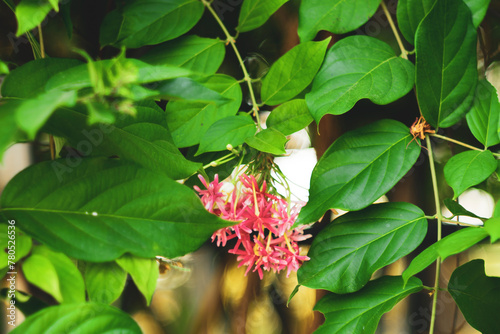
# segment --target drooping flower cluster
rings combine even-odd
[[[239,178],[239,182],[228,192],[221,189],[227,185],[219,181],[217,174],[209,184],[200,174],[199,178],[207,190],[201,190],[198,186],[193,187],[201,195],[201,199],[206,209],[224,219],[241,223],[231,227],[223,228],[215,232],[212,237],[212,242],[216,241],[218,246],[225,246],[228,240],[237,238],[236,245],[228,252],[238,255],[239,266],[247,265],[246,275],[253,266],[253,272],[257,271],[261,279],[263,278],[263,270],[277,272],[286,269],[287,278],[292,271],[297,271],[303,261],[310,260],[307,256],[301,255],[297,242],[307,239],[311,236],[303,234],[303,226],[291,230],[301,205],[289,207],[289,203],[284,199],[266,192],[267,188],[265,180],[260,188],[255,177],[243,174]]]

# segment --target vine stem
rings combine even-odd
[[[232,46],[244,75],[244,81],[246,81],[248,87],[252,105],[252,110],[253,114],[256,118],[258,128],[261,129],[260,121],[258,112],[259,110],[252,84],[252,80],[247,70],[239,51],[236,46],[236,42],[235,37],[231,36],[228,31],[224,24],[220,19],[214,9],[213,9],[209,0],[201,0],[204,5],[205,5],[219,25],[223,31],[226,37],[228,43]]]
[[[441,240],[442,234],[442,225],[441,227],[443,216],[442,218],[438,189],[435,167],[434,162],[432,147],[429,136],[425,136],[426,143],[429,153],[429,161],[431,172],[432,182],[435,201],[436,210],[437,226],[437,241]],[[432,308],[430,330],[429,334],[433,334],[434,330],[436,315],[437,298],[438,294],[441,262],[441,258],[438,256],[436,263],[436,269],[434,287],[434,292],[432,304]]]
[[[451,219],[442,218],[442,220],[440,221],[450,223],[462,226],[475,227],[480,227],[480,225],[478,225],[467,223],[462,222],[453,220]],[[427,219],[437,219],[437,216],[429,216],[425,215],[427,216],[423,216]]]
[[[396,39],[400,49],[402,53],[401,56],[404,59],[408,59],[408,52],[405,48],[402,42],[401,38],[393,21],[390,13],[384,1],[383,0],[380,4],[388,20],[390,26]]]
[[[462,142],[448,137],[437,134],[428,134],[431,136],[445,140],[462,146],[473,150],[480,151],[485,151],[485,149],[481,149]],[[492,152],[493,155],[499,157],[500,157],[500,154],[498,153],[494,153]]]

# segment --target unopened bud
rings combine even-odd
[[[232,145],[231,144],[227,144],[226,147],[227,150],[232,151],[234,149]]]

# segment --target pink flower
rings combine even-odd
[[[311,235],[304,235],[303,230],[304,226],[291,230],[300,209],[301,205],[292,206],[285,200],[277,196],[267,193],[267,186],[265,181],[260,188],[254,175],[241,175],[239,179],[242,187],[235,187],[231,193],[226,195],[220,190],[224,183],[219,183],[217,174],[213,181],[209,183],[200,176],[199,177],[207,190],[202,190],[198,187],[193,187],[201,196],[201,200],[207,210],[227,220],[240,222],[232,227],[225,227],[215,232],[212,236],[212,242],[216,241],[218,246],[225,246],[228,240],[237,238],[236,245],[228,252],[236,255],[240,266],[247,266],[246,274],[253,268],[253,272],[257,272],[260,278],[263,279],[263,271],[272,271],[278,273],[286,268],[288,277],[292,271],[297,271],[303,262],[310,259],[306,256],[301,256],[297,242],[307,239]]]

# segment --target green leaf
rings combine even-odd
[[[52,7],[50,2],[46,0],[21,0],[21,2],[17,5],[15,9],[15,13],[18,23],[18,28],[15,36],[19,36],[23,34],[41,24],[47,15],[51,11]]]
[[[462,0],[439,0],[420,24],[415,37],[416,61],[416,90],[417,98],[423,117],[434,127],[449,127],[456,123],[468,110],[472,102],[477,80],[476,47],[477,34],[471,19],[471,12]]]
[[[423,212],[417,207],[409,203],[402,202],[400,203],[393,202],[389,203],[376,204],[357,212],[350,212],[338,218],[319,233],[313,242],[308,254],[310,260],[304,263],[298,271],[298,284],[317,289],[325,289],[335,293],[350,293],[360,290],[370,279],[375,271],[390,264],[414,250],[421,243],[427,232],[427,221]]]
[[[486,221],[485,221],[484,225],[485,227],[485,231],[490,235],[491,243],[493,243],[500,239],[500,217],[494,217],[490,219]]]
[[[65,106],[70,107],[74,106],[76,103],[77,95],[75,91],[64,92],[64,91],[53,90],[48,92],[43,93],[32,99],[25,100],[17,107],[16,114],[16,121],[19,127],[27,133],[30,139],[34,139],[38,131],[45,123],[53,112],[59,107]]]
[[[124,6],[114,10],[105,17],[101,25],[100,38],[101,45],[105,45],[124,46],[128,48],[136,48],[147,45],[152,45],[164,42],[175,38],[187,32],[196,24],[203,14],[204,6],[199,0],[167,0],[163,1],[151,0],[135,1],[130,1]]]
[[[444,175],[447,182],[454,190],[454,199],[455,199],[470,187],[480,183],[489,177],[497,169],[497,162],[493,155],[490,151],[478,151],[470,150],[458,154],[449,159],[444,168]]]
[[[412,89],[414,81],[414,67],[412,63],[395,55],[393,49],[387,44],[372,37],[364,36],[351,36],[338,41],[328,52],[323,65],[314,80],[311,91],[306,96],[306,101],[312,115],[317,122],[326,114],[342,114],[350,110],[358,100],[366,98],[379,105],[384,105],[397,100],[405,95]]]
[[[69,39],[72,39],[73,29],[73,24],[71,16],[71,2],[69,1],[67,2],[61,3],[60,11],[63,22],[67,31],[67,35]]]
[[[89,65],[97,67],[107,74],[114,66],[119,68],[116,74],[119,78],[120,75],[128,75],[129,71],[133,73],[133,79],[128,78],[128,83],[132,82],[140,84],[150,83],[156,81],[172,79],[186,76],[191,74],[191,71],[176,66],[168,65],[151,65],[140,60],[131,58],[129,59],[121,59],[115,58],[113,59],[96,61],[91,64],[82,64],[60,72],[50,78],[46,84],[46,90],[68,90],[72,89],[75,90],[93,86],[89,69]]]
[[[11,72],[5,79],[1,87],[1,96],[6,97],[29,98],[34,97],[44,92],[48,80],[57,73],[82,64],[82,62],[76,59],[60,58],[45,58],[31,61],[11,71]]]
[[[436,261],[439,256],[442,262],[449,256],[460,253],[468,249],[488,236],[488,234],[483,228],[469,227],[467,228],[461,229],[449,235],[430,246],[414,258],[408,267],[403,273],[402,276],[405,282],[406,282],[414,275],[420,272]]]
[[[140,292],[143,294],[146,299],[147,305],[151,304],[152,297],[156,287],[157,280],[159,276],[159,269],[158,264],[155,258],[150,259],[137,257],[126,254],[116,260],[117,264],[130,274]]]
[[[462,312],[465,318],[470,325],[484,334],[492,334],[500,332],[500,324],[498,321],[498,310],[500,307],[500,278],[486,276],[484,265],[484,260],[479,259],[468,262],[456,269],[451,276],[448,286],[448,290]]]
[[[299,25],[298,32],[301,42],[312,40],[320,30],[327,30],[335,34],[343,34],[356,29],[363,25],[375,12],[381,1],[379,0],[352,0],[348,1],[340,0],[310,0],[301,2],[299,13]]]
[[[285,135],[289,135],[307,127],[313,120],[313,119],[307,107],[305,100],[301,99],[297,99],[286,102],[274,109],[266,120],[266,124],[268,128],[273,128],[279,131]]]
[[[50,294],[60,303],[75,303],[85,301],[85,288],[83,279],[77,267],[65,254],[53,251],[44,245],[34,246],[30,256],[23,263],[23,272],[27,280],[41,289]]]
[[[113,262],[94,263],[90,262],[85,264],[84,276],[86,287],[90,301],[109,304],[115,301],[121,294],[126,284],[127,274],[117,263]]]
[[[398,0],[397,16],[399,27],[404,37],[409,43],[414,44],[415,35],[419,24],[423,19],[431,10],[436,1],[437,0]],[[464,0],[464,2],[469,8],[472,13],[472,20],[475,28],[477,28],[485,16],[490,0]]]
[[[269,128],[259,132],[254,136],[246,138],[245,141],[249,146],[258,150],[264,152],[270,153],[276,155],[282,155],[286,153],[284,146],[287,141],[287,139],[285,135],[279,131],[273,128]]]
[[[196,194],[190,189],[170,179],[162,173],[154,172],[121,160],[101,158],[81,159],[77,165],[71,160],[59,160],[43,162],[30,167],[17,175],[5,188],[0,201],[2,212],[8,219],[15,217],[17,223],[26,233],[55,250],[62,251],[74,258],[94,262],[111,261],[126,253],[148,258],[158,255],[170,258],[184,255],[197,249],[216,230],[231,224],[207,212]]]
[[[432,8],[436,1],[437,0],[399,0],[397,7],[397,17],[398,25],[402,34],[405,38],[410,44],[414,44],[415,35],[419,25],[422,20]]]
[[[351,211],[359,210],[365,208],[387,192],[408,172],[419,156],[420,148],[418,144],[414,142],[410,144],[412,138],[406,126],[399,122],[392,120],[382,120],[346,133],[336,140],[324,154],[318,162],[312,173],[309,200],[306,206],[301,209],[296,225],[307,224],[315,221],[321,217],[328,209],[335,208]]]
[[[325,323],[318,328],[315,332],[316,334],[355,333],[373,334],[376,331],[378,323],[383,314],[389,311],[400,301],[411,294],[422,290],[423,286],[421,281],[415,277],[405,286],[400,276],[384,276],[375,280],[371,281],[360,291],[350,294],[338,295],[340,294],[329,294],[324,297],[316,304],[315,309],[323,313],[326,318]]]
[[[222,95],[221,96],[231,101],[222,105],[217,105],[213,103],[207,103],[178,100],[171,101],[167,104],[166,111],[166,119],[174,141],[177,147],[186,147],[198,144],[211,125],[219,120],[229,116],[233,116],[238,112],[242,99],[242,92],[239,84],[234,78],[222,74],[218,74],[201,81],[204,86]]]
[[[178,78],[176,79],[166,80],[160,83],[155,89],[158,91],[159,95],[167,99],[182,99],[195,102],[202,102],[222,104],[230,101],[230,99],[226,98],[217,92],[190,78]]]
[[[239,23],[236,29],[240,32],[246,32],[257,28],[264,24],[274,12],[278,10],[282,5],[289,0],[244,0],[241,9],[239,17]]]
[[[202,153],[209,152],[226,150],[228,145],[236,147],[244,143],[245,139],[256,134],[256,125],[251,117],[247,114],[239,114],[241,115],[227,117],[220,120],[211,125],[202,138],[196,156]]]
[[[59,12],[59,0],[48,0],[53,9],[57,12]]]
[[[9,69],[7,64],[1,60],[0,61],[0,75],[8,74],[9,73]]]
[[[193,174],[202,165],[186,160],[174,145],[166,123],[164,113],[147,107],[136,106],[137,112],[135,117],[122,114],[118,118],[115,124],[111,125],[100,124],[88,125],[88,116],[73,110],[66,109],[62,110],[56,110],[45,127],[45,131],[60,137],[66,138],[70,144],[84,155],[103,156],[109,156],[118,155],[121,159],[132,161],[149,169],[163,173],[174,179],[181,179],[186,178]],[[78,164],[83,159],[75,155],[70,155],[66,160],[73,164]],[[55,168],[60,173],[65,174],[66,168]]]
[[[8,149],[9,146],[15,142],[18,136],[19,131],[16,122],[16,111],[23,101],[11,100],[7,101],[3,100],[0,104],[0,124],[3,124],[0,128],[0,162],[2,162],[4,152]]]
[[[481,219],[485,219],[483,218],[478,216],[471,212],[467,210],[461,205],[457,202],[449,198],[445,198],[447,199],[444,199],[444,203],[449,210],[453,215],[454,216],[468,216]]]
[[[307,87],[313,79],[321,65],[328,45],[331,37],[319,42],[308,42],[302,43],[296,46],[281,57],[272,65],[267,74],[262,81],[261,96],[264,104],[275,105],[285,102],[294,97]]]
[[[202,38],[195,35],[187,35],[157,46],[144,55],[140,60],[153,65],[175,65],[189,70],[207,75],[211,75],[215,73],[221,65],[225,55],[225,49],[224,42],[219,39]]]
[[[132,334],[141,334],[142,332],[140,328],[134,320],[126,313],[114,307],[103,304],[90,302],[88,303],[79,303],[75,304],[54,306],[46,308],[25,319],[25,321],[14,329],[11,334],[38,334],[61,333],[68,333],[68,329],[73,333],[109,333]]]
[[[478,141],[482,143],[486,148],[500,143],[499,129],[500,113],[500,104],[496,90],[486,79],[480,81],[476,89],[476,92],[471,110],[467,113],[466,117],[468,126],[472,133]]]
[[[10,223],[14,221],[14,224],[10,224],[7,220],[4,224],[0,224],[0,249],[4,251],[0,251],[0,269],[7,268],[9,259],[12,262],[17,263],[30,252],[32,245],[32,240],[29,236],[25,235],[22,231],[15,227],[15,221],[11,219]]]

